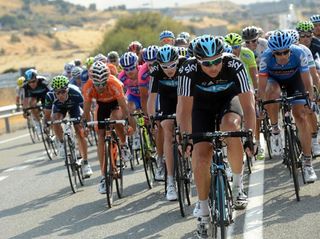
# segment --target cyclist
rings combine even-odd
[[[76,66],[72,69],[71,74],[70,84],[77,86],[80,90],[82,87],[81,75],[83,70],[81,67],[77,66]]]
[[[64,75],[69,79],[71,79],[72,75],[71,77],[71,72],[73,68],[74,66],[75,68],[74,62],[68,62],[70,63],[66,63],[64,66],[64,70],[63,75]]]
[[[119,62],[119,58],[120,58],[118,53],[116,51],[112,51],[107,54],[107,59],[108,63],[112,64],[116,67],[118,72],[120,72],[122,70]]]
[[[182,132],[191,133],[198,133],[210,131],[215,131],[214,124],[216,120],[221,120],[220,130],[225,131],[237,131],[241,129],[242,119],[243,114],[244,128],[247,130],[255,128],[255,110],[253,93],[251,92],[246,71],[244,65],[238,58],[231,54],[223,53],[224,49],[224,42],[218,38],[211,35],[203,35],[197,41],[194,47],[193,52],[195,58],[190,58],[184,63],[180,69],[178,88],[178,97],[177,116],[178,124]],[[210,164],[213,154],[211,143],[206,141],[206,139],[193,140],[192,161],[196,186],[199,199],[192,214],[197,217],[198,225],[197,235],[202,238],[207,238],[206,224],[209,220],[208,198],[210,185],[210,174],[209,172]],[[235,209],[242,209],[246,207],[248,200],[243,188],[242,176],[243,172],[243,147],[240,138],[230,138],[226,140],[228,157],[233,172],[234,200]],[[247,146],[252,145],[252,142],[245,142],[246,150],[251,156],[252,152],[252,147],[248,150]]]
[[[309,72],[308,61],[303,50],[299,47],[292,44],[292,36],[287,32],[277,30],[269,37],[268,44],[268,49],[263,53],[260,64],[260,71],[258,96],[262,99],[266,100],[279,98],[281,91],[281,87],[286,89],[288,96],[291,96],[297,93],[303,93],[307,90],[311,99],[313,98],[313,92],[312,83]],[[299,138],[302,146],[303,168],[305,180],[308,183],[316,181],[317,177],[312,166],[311,145],[311,131],[309,127],[306,127],[308,109],[304,106],[305,102],[303,100],[294,102],[292,106],[292,111],[295,122],[299,132]],[[281,152],[280,147],[282,150],[281,142],[280,129],[278,125],[278,120],[279,104],[272,104],[267,107],[272,126],[271,143],[272,151]]]
[[[143,58],[145,62],[139,71],[138,76],[139,87],[141,104],[142,109],[145,115],[148,115],[147,107],[147,103],[151,86],[150,85],[150,74],[151,68],[153,68],[156,63],[157,58],[158,46],[152,45],[148,47],[143,51]],[[157,170],[155,176],[155,180],[163,180],[165,171],[164,169],[163,150],[163,130],[159,123],[157,126],[155,134],[157,157]],[[156,101],[156,109],[158,109],[158,101]]]
[[[314,37],[315,37],[320,40],[320,15],[314,15],[310,17],[310,21],[312,22],[314,26],[314,30],[313,31]]]
[[[16,96],[16,103],[17,109],[19,109],[23,102],[25,96],[25,92],[23,86],[25,81],[25,77],[22,76],[17,79]]]
[[[111,75],[113,75],[117,77],[118,76],[118,72],[117,68],[113,65],[114,64],[108,63],[108,61],[107,57],[102,54],[97,54],[94,58],[94,62],[99,61],[103,62],[108,67],[110,71]]]
[[[151,88],[151,93],[148,100],[148,114],[154,116],[155,114],[155,102],[158,93],[159,95],[160,107],[159,112],[164,115],[176,114],[177,94],[177,77],[179,68],[186,59],[187,58],[179,58],[178,52],[176,48],[168,44],[159,48],[157,55],[157,63],[150,71],[152,85]],[[173,149],[172,145],[173,137],[174,124],[173,120],[167,119],[160,122],[163,129],[164,137],[164,153],[167,171],[167,188],[166,199],[170,201],[177,199],[176,189],[173,176],[174,175],[173,158]]]
[[[309,48],[302,44],[299,44],[299,33],[295,30],[287,30],[288,33],[290,33],[293,40],[293,44],[295,44],[299,46],[305,53],[307,57],[309,70],[312,78],[313,85],[319,86],[319,76],[317,70],[316,71],[316,66],[312,53]],[[316,109],[314,108],[312,112],[311,111],[309,115],[310,121],[310,125],[312,125],[312,150],[313,156],[320,156],[320,146],[317,138],[318,126],[316,112],[315,114]],[[314,104],[314,107],[316,107],[316,104]]]
[[[67,77],[62,75],[58,75],[53,78],[51,84],[55,95],[55,99],[52,105],[52,120],[61,120],[66,117],[67,112],[71,118],[79,118],[80,120],[81,114],[81,108],[80,108],[83,104],[83,97],[79,89],[73,87],[69,87],[69,81]],[[81,125],[80,121],[73,124],[78,142],[81,155],[82,156],[84,165],[83,170],[84,177],[86,178],[90,177],[93,173],[91,168],[88,162],[87,153],[87,142],[84,135],[83,129]],[[54,132],[58,141],[58,147],[59,155],[63,157],[64,153],[63,139],[63,130],[61,124],[54,124],[53,127]]]
[[[188,49],[184,47],[177,47],[178,53],[180,57],[184,57],[188,58]]]
[[[41,104],[44,105],[46,93],[51,89],[45,77],[41,76],[37,76],[39,75],[35,69],[30,69],[25,72],[25,83],[23,86],[25,94],[25,97],[23,101],[23,109],[25,109],[28,107],[35,107],[38,102],[41,101]],[[39,110],[37,109],[32,109],[31,111],[33,116],[35,120],[35,124],[37,132],[37,133],[41,133],[41,129],[39,121],[40,121],[40,117]],[[24,112],[23,116],[26,118],[28,113],[24,110]]]
[[[84,66],[82,71],[81,74],[80,78],[81,80],[81,86],[82,86],[86,83],[89,78],[88,70],[89,70],[94,61],[94,57],[88,57],[85,62],[85,66]]]
[[[128,52],[132,52],[136,54],[138,57],[138,65],[142,65],[144,63],[143,60],[142,53],[143,47],[141,43],[137,41],[134,41],[130,43],[128,47]]]
[[[187,45],[186,48],[190,42],[190,34],[187,32],[182,32],[178,34],[177,38],[183,38],[187,41]]]
[[[168,44],[174,46],[175,44],[175,38],[174,33],[168,30],[165,30],[161,32],[159,38],[161,47],[162,46],[166,44]]]
[[[92,100],[95,98],[98,106],[97,113],[97,118],[99,121],[104,120],[107,118],[114,119],[125,119],[130,118],[128,108],[123,91],[123,85],[115,76],[111,75],[109,68],[103,62],[97,61],[91,67],[90,78],[84,88],[84,116],[87,121],[91,121],[90,114]],[[100,181],[98,189],[100,193],[106,193],[106,188],[104,174],[104,155],[105,125],[103,124],[98,124],[98,155],[102,177]],[[121,143],[121,151],[125,161],[129,161],[131,156],[130,152],[126,143],[124,128],[122,125],[116,125],[115,128]]]
[[[180,47],[188,47],[189,44],[185,38],[176,38],[175,41],[175,46]]]

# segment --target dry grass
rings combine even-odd
[[[15,104],[15,89],[13,88],[2,88],[4,89],[0,89],[0,107],[3,106],[14,104]]]
[[[9,118],[9,122],[11,131],[14,131],[19,129],[26,128],[26,119],[23,118],[22,115],[18,115],[20,116],[16,116]],[[4,119],[0,119],[0,134],[2,134],[6,132],[5,124],[5,120]]]

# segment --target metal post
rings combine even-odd
[[[6,133],[10,133],[11,132],[10,129],[9,117],[6,117],[5,119],[5,123]]]

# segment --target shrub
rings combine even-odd
[[[12,43],[22,42],[21,41],[21,40],[17,34],[11,34],[10,41]]]

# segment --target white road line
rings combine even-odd
[[[249,185],[249,190],[248,197],[249,201],[248,205],[246,209],[244,229],[244,239],[256,239],[263,238],[263,205],[264,183],[264,160],[260,160],[255,162],[254,163],[253,170],[250,176]],[[262,148],[266,150],[265,143],[262,136],[260,140]]]
[[[1,181],[7,178],[9,176],[0,176],[0,181]]]
[[[44,156],[43,156],[36,158],[27,160],[23,162],[27,163],[39,161],[43,161],[46,157]]]
[[[14,138],[11,138],[6,140],[0,141],[0,144],[3,144],[9,142],[14,141],[18,139],[23,138],[27,136],[29,136],[29,134],[23,134],[25,135],[18,136]]]
[[[23,169],[30,167],[27,165],[23,165],[25,166],[19,166],[10,168],[2,172],[9,172],[16,171],[25,170]]]

